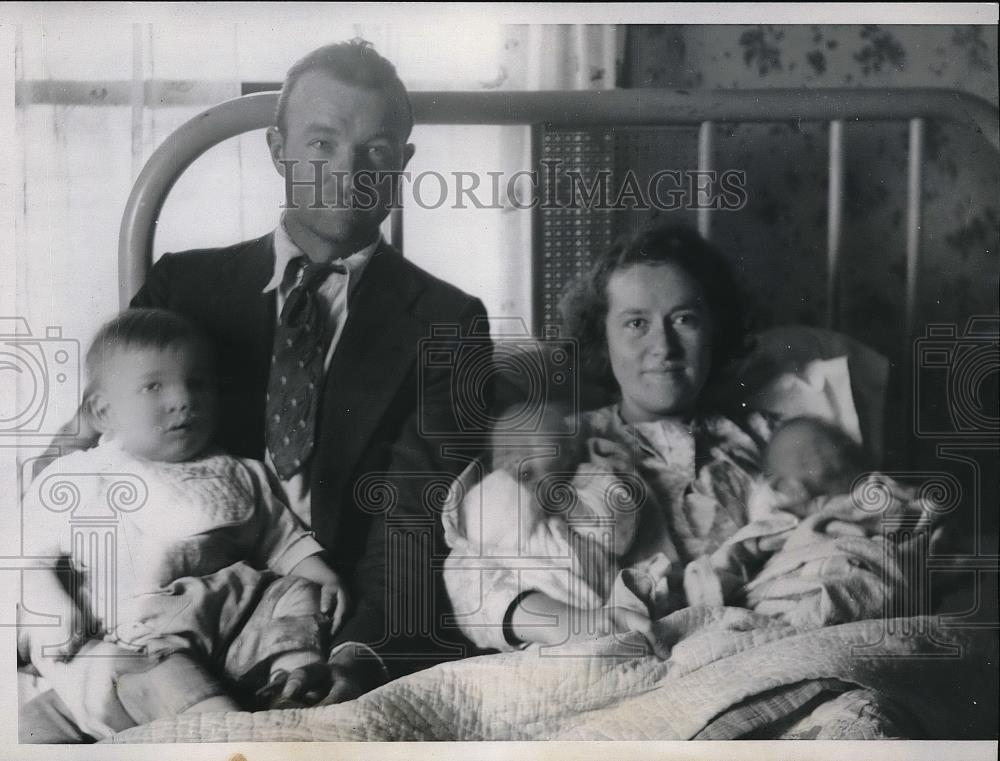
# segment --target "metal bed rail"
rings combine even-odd
[[[835,89],[690,90],[686,91],[649,90],[500,92],[413,92],[411,96],[416,123],[447,125],[543,125],[566,127],[698,126],[698,170],[712,169],[715,125],[720,122],[824,121],[829,123],[827,267],[827,327],[835,328],[839,290],[845,154],[844,124],[849,121],[907,121],[909,125],[908,201],[906,235],[905,336],[913,337],[920,258],[925,119],[955,122],[981,135],[995,149],[1000,151],[1000,111],[990,103],[966,92],[938,89]],[[137,178],[125,208],[119,237],[119,299],[124,307],[142,283],[151,264],[157,220],[170,189],[186,168],[209,148],[226,139],[273,124],[277,92],[261,92],[226,101],[199,114],[170,135],[151,156]],[[711,231],[711,209],[698,209],[698,228],[707,238]],[[401,241],[403,215],[396,209],[391,218],[394,242]]]

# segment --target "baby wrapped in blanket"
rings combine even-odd
[[[759,472],[761,453],[772,428],[756,413],[739,422],[716,414],[685,421],[669,419],[628,424],[614,405],[563,419],[554,415],[535,440],[497,434],[491,471],[477,481],[474,465],[461,477],[441,518],[450,550],[443,577],[463,632],[481,648],[507,650],[528,645],[512,632],[512,610],[535,592],[568,608],[574,636],[589,637],[605,633],[652,630],[650,622],[684,606],[683,571],[689,561],[716,550],[745,523],[748,490]],[[532,611],[532,626],[553,645],[566,640],[552,618]]]
[[[794,418],[777,429],[764,456],[765,472],[750,492],[747,509],[750,522],[713,553],[694,560],[685,568],[684,589],[690,605],[733,605],[780,617],[794,626],[815,627],[879,617],[905,598],[913,575],[904,572],[920,561],[920,549],[927,551],[934,516],[931,505],[916,496],[916,492],[879,473],[869,473],[862,450],[840,429],[816,418]]]

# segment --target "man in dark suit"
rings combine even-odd
[[[274,165],[286,183],[286,208],[274,233],[227,248],[166,254],[155,264],[132,306],[169,308],[192,317],[215,341],[222,385],[219,444],[233,454],[263,459],[273,468],[291,506],[328,550],[328,561],[345,577],[355,606],[333,644],[360,643],[368,647],[335,647],[333,697],[345,700],[376,685],[380,671],[372,667],[372,649],[393,676],[465,654],[457,634],[451,640],[440,624],[449,607],[429,556],[444,551],[437,518],[426,496],[475,456],[446,458],[443,446],[469,438],[456,416],[455,368],[422,364],[419,347],[435,326],[451,326],[442,342],[458,349],[468,335],[478,344],[488,341],[483,303],[421,270],[381,238],[379,228],[390,208],[393,188],[383,173],[401,172],[415,151],[407,141],[413,123],[407,94],[392,65],[365,43],[351,42],[324,47],[303,58],[289,72],[267,140]],[[315,376],[285,355],[286,316],[293,302],[307,333],[318,339],[316,352],[323,360]],[[296,442],[294,432],[301,428],[316,433]],[[296,384],[302,395],[284,396],[287,386]],[[377,503],[380,494],[396,495],[390,503]]]

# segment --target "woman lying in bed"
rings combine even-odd
[[[445,531],[452,550],[444,576],[463,630],[479,647],[503,650],[639,630],[653,642],[651,622],[688,604],[743,604],[805,626],[879,616],[889,598],[887,566],[896,567],[897,546],[881,535],[886,513],[861,507],[847,492],[861,470],[835,435],[832,445],[817,436],[798,445],[802,453],[812,446],[815,462],[828,461],[826,490],[843,497],[820,502],[816,480],[801,472],[802,490],[769,502],[752,523],[746,506],[773,492],[762,471],[762,458],[778,420],[754,412],[733,420],[707,405],[706,387],[748,345],[744,301],[724,259],[693,230],[660,224],[612,247],[564,297],[563,315],[570,337],[578,339],[581,361],[618,390],[619,402],[565,421],[534,447],[496,437],[495,470],[464,497],[460,509],[444,513]],[[908,528],[928,523],[922,503],[885,478],[874,484],[859,480],[859,488],[878,486],[893,517],[909,516]],[[469,583],[471,567],[481,568],[481,585]],[[751,586],[757,573],[775,583]],[[782,564],[786,542],[795,557]]]

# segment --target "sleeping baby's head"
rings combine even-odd
[[[212,354],[210,342],[196,326],[180,315],[161,309],[132,309],[119,314],[100,329],[87,353],[86,366],[88,378],[84,404],[95,425],[107,438],[115,441],[127,452],[143,459],[168,462],[188,461],[204,450],[214,434],[217,418],[217,401]]]
[[[560,406],[545,406],[529,431],[517,429],[506,430],[498,425],[491,433],[490,448],[493,469],[503,469],[519,480],[536,484],[547,475],[555,473],[566,475],[575,471],[582,455],[583,442],[573,434],[573,428],[569,422],[567,410]],[[499,421],[517,421],[519,415],[523,415],[523,405],[511,408],[498,418]]]
[[[764,456],[764,478],[768,487],[759,491],[756,499],[751,498],[750,520],[760,517],[781,502],[795,504],[817,496],[848,493],[856,479],[868,470],[863,450],[844,430],[819,418],[799,417],[784,422],[774,433]]]

